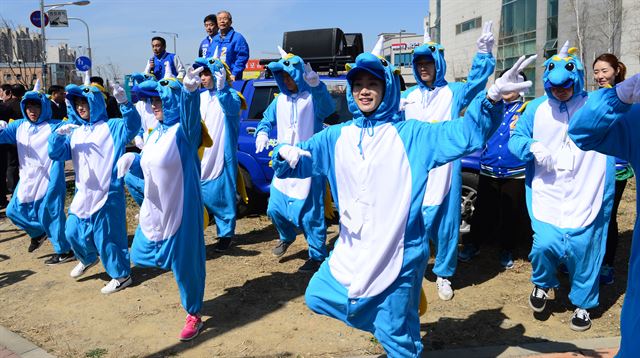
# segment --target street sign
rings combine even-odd
[[[80,56],[75,60],[75,64],[76,68],[80,71],[88,71],[91,67],[91,59],[85,56]]]
[[[31,23],[35,26],[39,28],[41,27],[41,12],[39,11],[35,11],[31,13],[30,18]],[[47,14],[45,13],[44,15],[45,25],[46,27],[49,23],[49,19]]]
[[[50,27],[68,27],[68,25],[67,11],[63,9],[61,10],[49,10],[47,14],[49,15],[50,23]]]

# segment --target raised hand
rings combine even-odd
[[[214,75],[216,83],[216,88],[217,90],[221,90],[225,88],[226,80],[226,72],[224,68],[222,68],[217,71],[216,71]]]
[[[513,92],[522,92],[532,86],[532,81],[522,81],[522,77],[518,74],[520,72],[536,59],[537,55],[533,55],[528,58],[525,56],[520,57],[513,66],[494,82],[487,92],[487,97],[494,101],[499,101],[502,97],[503,94],[507,94]]]
[[[119,104],[122,104],[128,102],[128,100],[126,96],[126,93],[124,89],[119,83],[116,83],[111,85],[112,94],[113,96]]]
[[[200,67],[196,69],[189,67],[183,80],[183,85],[188,92],[193,92],[199,87],[202,82],[199,75],[204,69],[204,67]]]
[[[303,74],[303,78],[307,84],[311,87],[316,87],[320,84],[320,80],[318,74],[314,71],[309,63],[305,63],[305,71]]]
[[[495,40],[492,31],[492,21],[486,21],[483,27],[483,31],[481,35],[477,40],[477,45],[478,53],[491,53]]]

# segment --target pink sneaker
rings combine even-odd
[[[188,314],[186,318],[186,322],[184,327],[181,332],[180,337],[180,341],[187,341],[191,340],[196,337],[197,337],[203,325],[200,315],[194,315]]]

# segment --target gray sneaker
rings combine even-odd
[[[291,243],[280,240],[278,240],[278,242],[276,246],[272,249],[272,254],[277,257],[279,257],[283,256],[286,252]]]

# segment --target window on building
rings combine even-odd
[[[496,76],[502,71],[511,67],[517,60],[520,56],[525,55],[529,56],[536,53],[536,16],[537,18],[536,0],[502,0],[502,7],[500,35],[498,43],[498,48],[496,68]],[[535,65],[531,64],[524,72],[528,79],[535,83]],[[529,94],[533,96],[533,91]]]
[[[458,34],[477,28],[481,28],[482,24],[482,17],[478,17],[458,24],[456,24],[456,34]]]
[[[16,80],[20,81],[22,79],[22,75],[20,74],[16,74]]]
[[[544,54],[547,59],[557,53],[557,46],[558,24],[558,0],[548,0],[547,5],[547,25],[546,42],[544,48]]]
[[[7,82],[11,81],[12,77],[12,75],[10,74],[5,74],[4,77],[4,81]]]
[[[403,53],[401,54],[395,54],[394,57],[394,65],[397,66],[408,67],[412,67],[412,54],[410,53]]]

